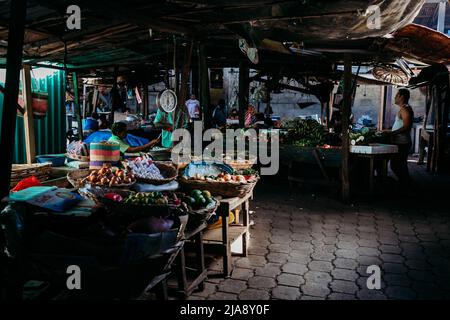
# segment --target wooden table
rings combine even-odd
[[[369,193],[373,195],[374,189],[374,179],[375,165],[375,161],[378,161],[382,163],[381,168],[380,166],[381,171],[377,172],[381,178],[386,178],[388,174],[388,162],[395,153],[373,154],[365,154],[351,153],[358,158],[363,159],[367,159],[369,162],[368,177]]]
[[[222,220],[222,224],[221,228],[206,230],[204,235],[205,249],[212,253],[217,253],[223,256],[223,275],[228,278],[231,274],[232,268],[231,258],[232,254],[231,249],[231,245],[242,237],[242,251],[241,256],[247,256],[247,243],[249,235],[249,201],[253,196],[253,192],[252,192],[241,198],[237,197],[221,199],[218,211]],[[235,210],[235,222],[229,225],[229,212]],[[236,210],[240,208],[240,212]],[[240,218],[242,215],[242,223]]]
[[[201,225],[194,229],[189,231],[185,231],[185,239],[187,240],[184,247],[180,251],[177,258],[178,287],[179,291],[183,298],[187,298],[198,287],[202,292],[204,289],[204,281],[207,277],[207,271],[205,268],[203,241],[203,233],[207,226],[205,221]],[[185,255],[185,247],[188,246],[188,241],[193,245],[196,255],[196,270],[195,268],[196,275],[190,284],[188,281]]]

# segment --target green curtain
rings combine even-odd
[[[54,74],[42,79],[36,79],[32,78],[32,91],[48,92],[48,110],[44,119],[34,119],[35,135],[36,155],[62,153],[66,151],[66,125],[65,100],[65,77],[63,71],[56,71]],[[26,155],[24,133],[24,124],[23,117],[17,115],[16,120],[16,127],[13,163],[26,163]],[[0,92],[0,118],[1,120],[3,107],[3,94]]]

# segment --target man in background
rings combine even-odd
[[[190,99],[186,101],[185,105],[189,113],[189,115],[192,120],[196,120],[200,119],[200,104],[198,100],[196,98],[194,94],[191,94]]]

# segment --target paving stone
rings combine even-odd
[[[399,239],[396,237],[381,237],[380,236],[379,241],[381,244],[394,245],[398,245],[399,243]]]
[[[335,251],[335,253],[336,257],[352,259],[354,259],[358,257],[358,253],[354,250],[343,249],[339,249]]]
[[[289,253],[291,249],[289,246],[289,244],[271,244],[268,248],[270,252],[287,253]]]
[[[381,269],[382,267],[382,271],[386,273],[398,273],[403,274],[407,272],[408,271],[406,267],[401,264],[395,263],[383,263]]]
[[[327,235],[322,241],[327,245],[335,245],[338,241],[336,237],[332,236],[327,236],[329,235],[327,232],[326,236]]]
[[[272,299],[289,300],[297,300],[300,296],[300,292],[299,288],[297,288],[286,286],[278,286],[272,289]]]
[[[417,281],[431,282],[435,281],[435,278],[432,272],[419,270],[409,270],[408,275],[412,280]]]
[[[333,280],[330,284],[331,289],[333,292],[337,292],[350,294],[354,294],[358,291],[358,287],[355,283],[355,282],[350,281],[338,280]]]
[[[356,271],[352,270],[336,268],[334,268],[331,273],[331,274],[334,279],[341,280],[355,281],[359,276]]]
[[[387,245],[382,245],[378,248],[380,249],[382,253],[387,253],[400,254],[402,250],[401,249],[399,246]]]
[[[292,241],[289,245],[291,248],[297,250],[301,249],[305,249],[312,250],[313,249],[313,245],[309,242],[297,241]]]
[[[229,293],[221,292],[216,292],[208,297],[207,300],[237,300],[237,296],[238,295]]]
[[[327,298],[327,299],[332,300],[356,300],[356,299],[355,295],[342,293],[338,293],[332,292]]]
[[[403,263],[405,259],[400,255],[396,254],[381,254],[380,257],[384,262],[401,263]]]
[[[251,288],[260,289],[268,289],[272,288],[276,286],[276,283],[274,279],[272,278],[266,277],[256,276],[251,278],[250,278],[248,282],[248,286]]]
[[[237,294],[246,289],[247,289],[247,285],[245,281],[232,279],[226,279],[218,286],[218,290],[222,292],[233,293]]]
[[[390,274],[385,274],[383,277],[384,280],[388,286],[402,286],[407,287],[411,284],[411,280],[408,277],[408,276],[402,274],[398,274],[388,273]]]
[[[399,239],[401,242],[412,243],[418,243],[420,242],[418,238],[415,236],[404,236],[400,235],[399,238]]]
[[[255,275],[258,276],[263,276],[275,278],[277,276],[281,273],[281,265],[267,264],[269,265],[263,266],[265,267],[260,267],[255,270]]]
[[[307,283],[307,284],[301,286],[301,292],[306,295],[324,298],[331,293],[327,286],[313,283],[311,284]]]
[[[292,241],[307,242],[309,242],[313,239],[308,234],[298,233],[292,233],[290,237]]]
[[[286,253],[280,253],[272,252],[274,253],[269,253],[267,256],[267,261],[274,263],[279,263],[283,264],[287,262],[288,258],[289,255]]]
[[[418,270],[430,270],[431,268],[431,267],[425,260],[411,259],[407,259],[405,262],[405,264],[408,268]]]
[[[309,269],[305,265],[297,263],[288,262],[282,266],[282,271],[286,273],[301,275],[305,274],[308,270]]]
[[[358,265],[356,261],[352,259],[342,258],[338,258],[334,260],[333,263],[337,268],[350,269],[355,269]]]
[[[414,291],[409,288],[405,287],[397,286],[388,286],[385,291],[387,296],[392,299],[410,300],[416,298],[416,295]]]
[[[290,286],[297,287],[297,288],[301,285],[305,283],[305,281],[303,277],[299,275],[292,274],[286,273],[280,273],[282,274],[278,275],[277,280],[278,285]]]
[[[308,265],[308,269],[312,271],[316,271],[331,272],[332,268],[333,270],[333,264],[332,266],[331,262],[325,261],[312,260]]]
[[[269,252],[267,248],[265,247],[251,247],[248,249],[248,253],[254,255],[264,256]]]
[[[368,241],[377,242],[378,238],[379,238],[379,234],[374,232],[360,232],[359,235],[360,240],[364,240]]]
[[[339,234],[337,237],[339,241],[348,242],[352,242],[356,240],[355,237],[356,236],[345,234]]]
[[[247,281],[250,278],[254,276],[254,272],[253,269],[234,268],[232,272],[231,277],[233,279],[239,280],[243,280]]]
[[[359,253],[357,254],[368,256],[378,256],[380,255],[380,251],[378,249],[369,247],[359,247],[356,251]]]
[[[358,245],[362,247],[364,247],[377,248],[379,245],[379,243],[375,240],[359,239],[361,240],[357,240]]]
[[[316,250],[311,256],[311,258],[315,260],[328,261],[332,261],[335,259],[335,255],[331,253],[329,253],[325,251],[320,250]]]
[[[267,291],[263,290],[253,289],[246,289],[239,294],[239,299],[242,300],[268,300],[270,299],[270,295]]]
[[[246,268],[251,268],[263,266],[267,263],[265,257],[261,256],[252,255],[248,255],[248,257],[244,257],[239,259],[235,262],[237,267]]]
[[[206,300],[206,298],[204,297],[198,296],[193,294],[189,296],[185,299],[189,301],[194,300],[192,301],[199,300]]]
[[[308,271],[304,276],[305,281],[310,284],[322,284],[326,285],[332,281],[332,278],[329,273],[317,271]]]
[[[361,255],[356,258],[356,262],[357,261],[359,265],[364,266],[376,265],[381,266],[382,262],[378,257],[371,256],[367,256]]]
[[[313,296],[306,295],[302,295],[300,299],[301,300],[324,300],[324,298]]]
[[[342,249],[354,250],[358,248],[358,244],[356,242],[342,241],[338,241],[337,245],[336,243],[337,248]]]
[[[380,290],[376,290],[362,289],[363,290],[359,290],[356,295],[357,295],[358,299],[363,300],[386,300],[387,298],[384,293]]]

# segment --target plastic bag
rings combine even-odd
[[[12,193],[26,189],[30,187],[37,186],[42,186],[42,184],[35,176],[31,176],[22,180],[12,189],[11,190]]]

